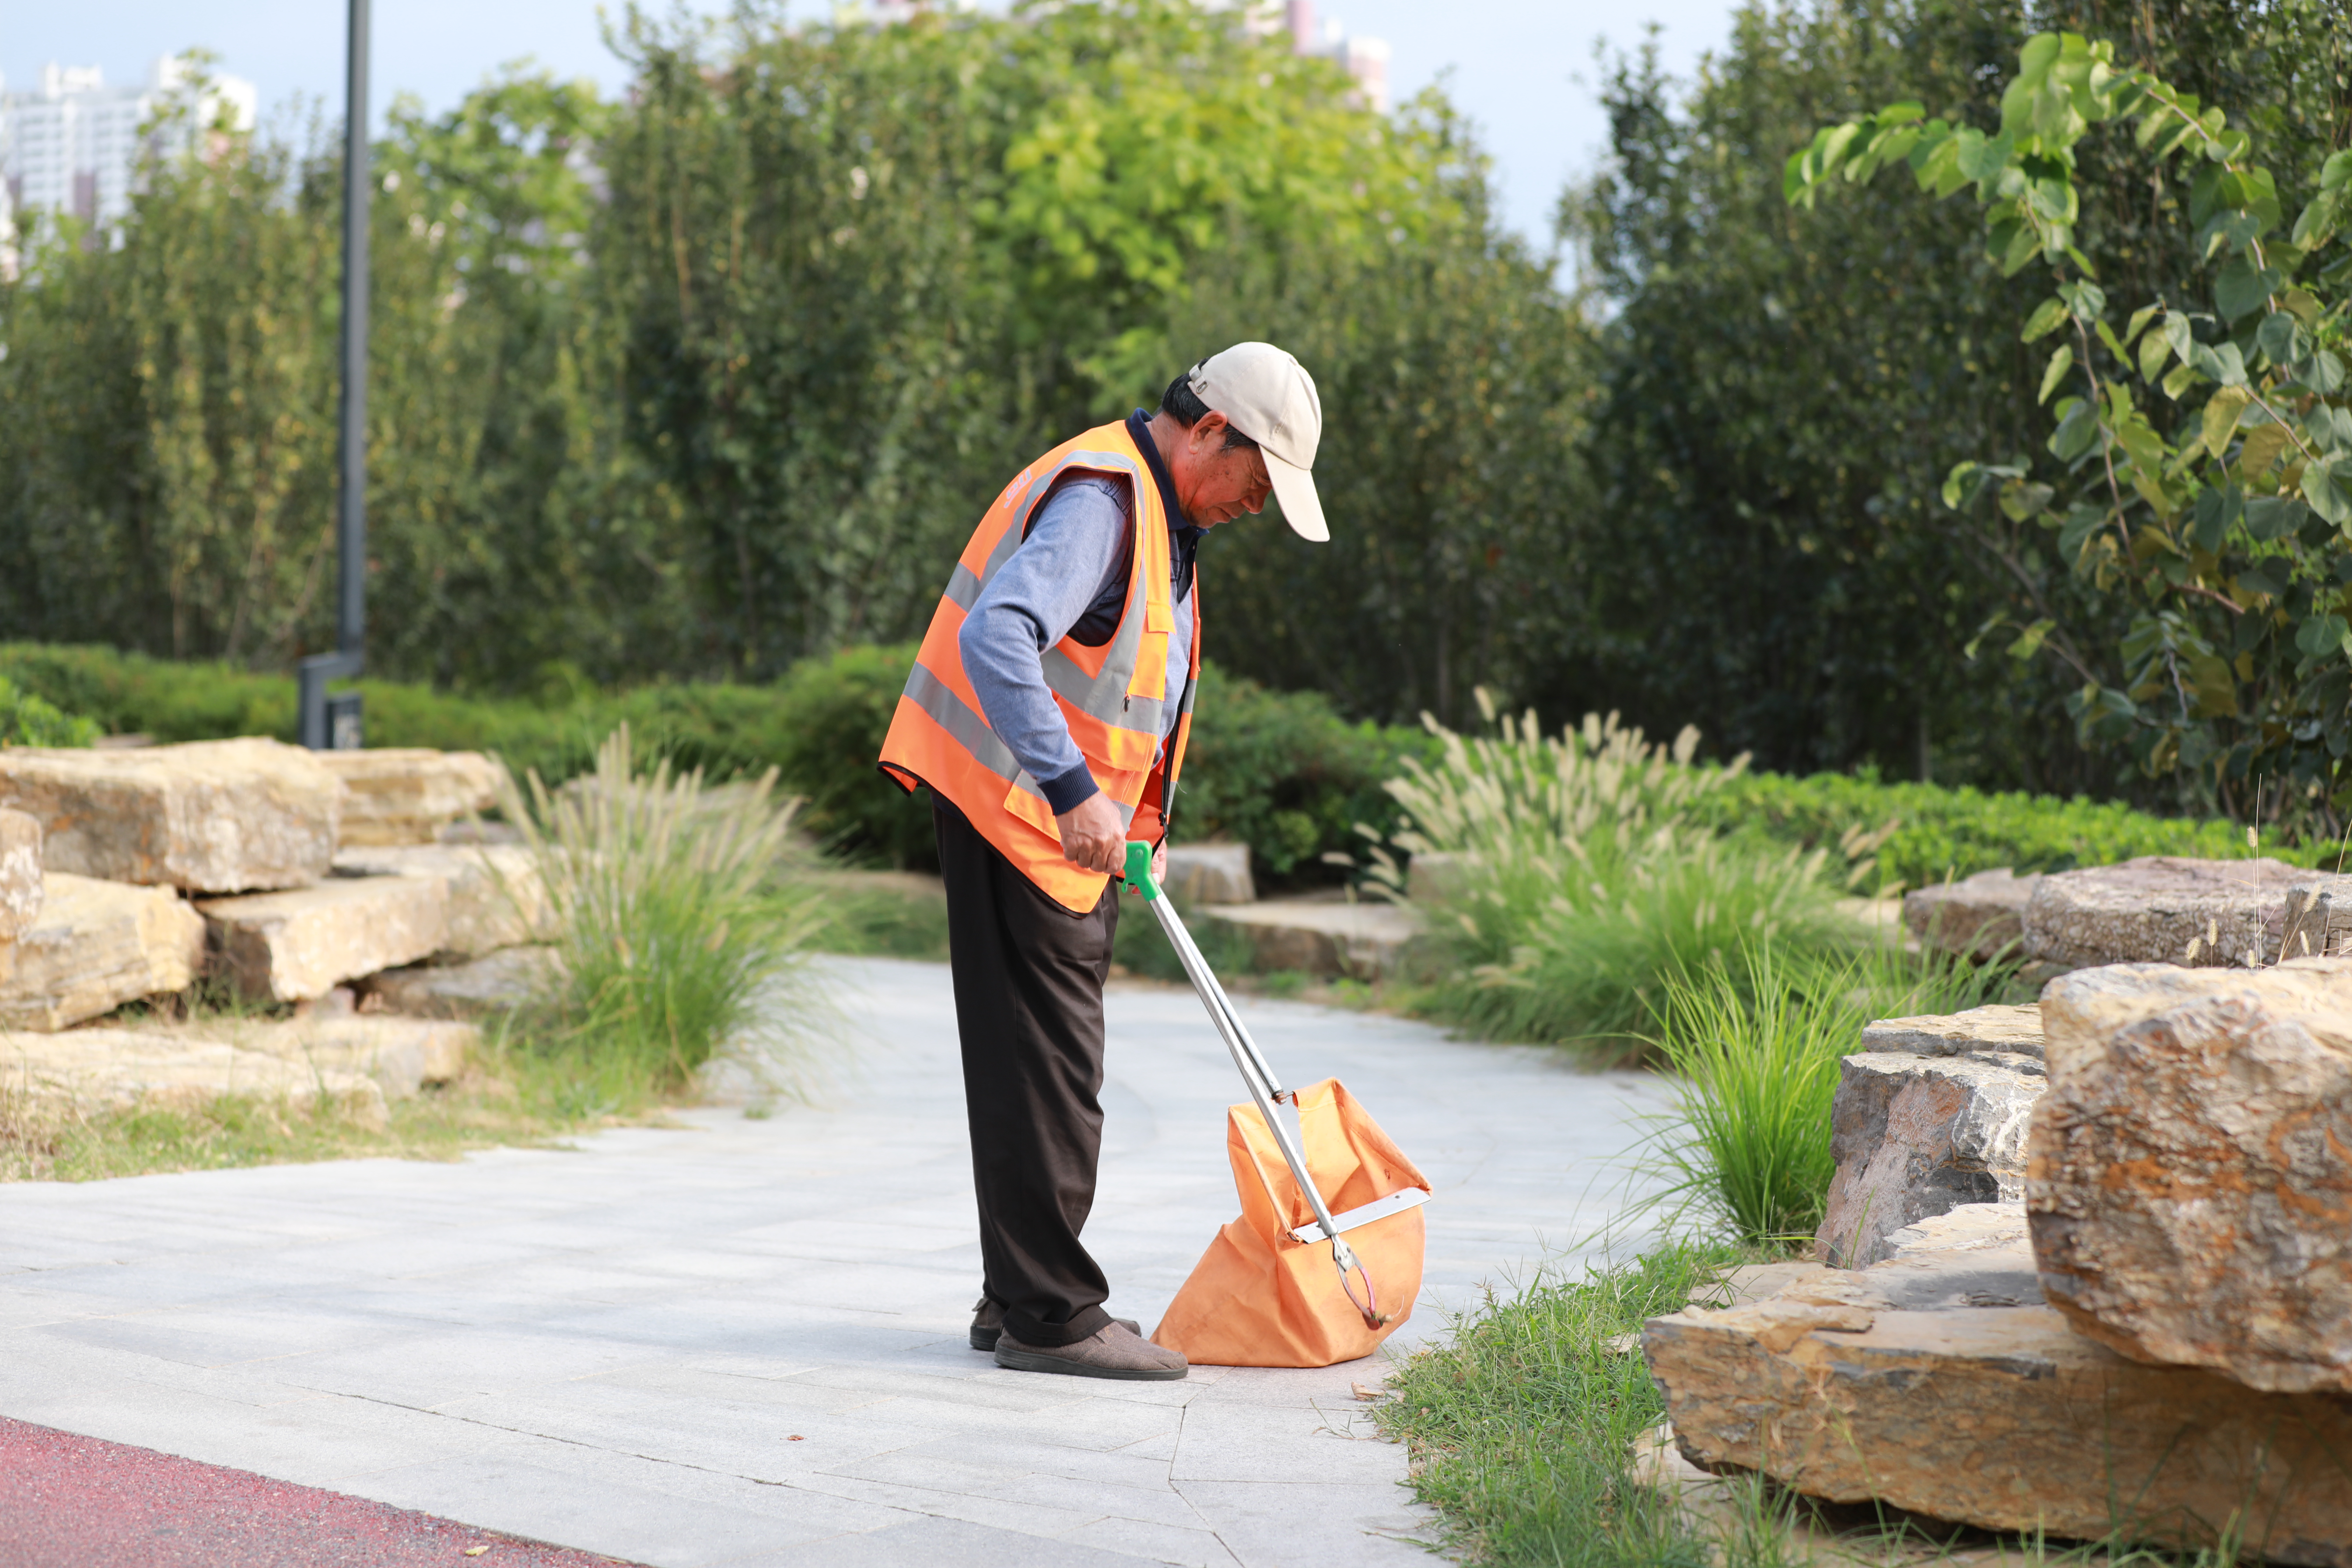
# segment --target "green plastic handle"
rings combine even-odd
[[[1125,879],[1129,885],[1141,892],[1148,903],[1161,898],[1161,889],[1151,876],[1152,847],[1140,841],[1129,841],[1126,847]]]

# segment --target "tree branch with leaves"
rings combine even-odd
[[[1822,130],[1784,166],[1783,196],[1801,207],[1899,163],[1937,199],[1971,189],[1983,211],[1987,253],[2007,276],[2044,266],[2053,288],[2021,327],[2027,343],[2060,334],[2039,386],[2056,420],[2041,458],[1962,461],[1943,484],[1942,500],[1963,513],[1992,501],[2011,520],[2053,531],[2059,556],[2104,595],[2128,595],[2134,612],[2118,648],[2120,681],[2090,675],[2069,705],[2086,740],[2127,744],[2152,776],[2189,769],[2222,795],[2249,773],[2287,779],[2331,827],[2352,791],[2352,411],[2345,407],[2345,287],[2352,258],[2327,249],[2352,217],[2352,151],[2333,153],[2289,232],[2274,176],[2251,161],[2252,139],[2224,114],[2144,69],[2118,66],[2112,43],[2045,32],[2024,44],[1994,132],[1929,117],[1916,100]],[[2187,184],[2186,221],[2210,280],[2210,300],[2146,300],[2116,329],[2093,265],[2074,241],[2083,217],[2076,181],[2078,147],[2095,127],[2133,123],[2137,148]],[[2018,639],[2063,649],[2045,615]]]

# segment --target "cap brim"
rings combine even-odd
[[[1274,494],[1280,504],[1285,520],[1295,533],[1310,542],[1328,542],[1330,535],[1310,471],[1286,461],[1269,449],[1261,447]]]

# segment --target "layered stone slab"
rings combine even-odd
[[[446,1083],[460,1077],[478,1042],[478,1029],[470,1023],[383,1016],[347,1016],[285,1020],[213,1018],[196,1024],[140,1031],[157,1040],[187,1048],[222,1045],[331,1075],[354,1075],[373,1080],[385,1099],[410,1099],[426,1085]]]
[[[1862,1050],[1902,1052],[1924,1056],[1966,1058],[2021,1070],[2043,1058],[2042,1026],[2038,1004],[1986,1005],[1952,1015],[1908,1016],[1874,1021],[1864,1027],[1861,1038]]]
[[[319,753],[322,762],[347,787],[340,841],[345,847],[431,844],[441,830],[462,816],[488,810],[495,805],[503,770],[496,761],[481,753],[415,748],[385,748]]]
[[[541,994],[559,979],[562,969],[552,948],[542,946],[514,947],[462,963],[415,965],[379,973],[362,983],[390,1013],[429,1018],[478,1019],[517,1008]]]
[[[1423,927],[1416,912],[1391,903],[1299,900],[1267,900],[1247,905],[1206,907],[1203,914],[1240,928],[1254,942],[1256,967],[1264,972],[1286,970],[1324,976],[1349,975],[1368,979],[1398,973]]]
[[[0,1073],[10,1088],[37,1100],[68,1104],[82,1110],[157,1107],[195,1110],[224,1095],[249,1095],[310,1109],[324,1100],[341,1106],[363,1126],[380,1130],[388,1124],[383,1090],[374,1079],[357,1072],[240,1047],[227,1041],[184,1038],[150,1031],[94,1027],[53,1034],[0,1033]]]
[[[466,958],[478,957],[509,947],[545,940],[551,931],[553,915],[536,858],[528,849],[509,845],[488,844],[476,846],[424,845],[346,848],[336,856],[333,868],[338,877],[397,876],[438,879],[448,888],[443,953]]]
[[[342,982],[415,962],[445,948],[448,938],[448,882],[438,876],[331,877],[312,888],[200,901],[215,962],[242,994],[257,1000],[289,1002],[317,999]]]
[[[0,807],[0,942],[12,942],[33,925],[43,900],[42,837],[38,821],[25,813]]]
[[[140,997],[184,990],[199,974],[205,959],[205,922],[196,910],[169,889],[133,886],[55,872],[44,875],[42,904],[32,923],[11,942],[0,943],[0,1027],[52,1032],[93,1018]]]
[[[1457,852],[1430,851],[1414,854],[1407,866],[1405,890],[1408,897],[1416,902],[1440,902],[1461,897],[1469,887],[1473,867],[1468,858]]]
[[[1863,1271],[1823,1270],[1765,1300],[1723,1310],[1688,1310],[1646,1324],[1643,1350],[1663,1392],[1681,1453],[1707,1470],[1759,1470],[1804,1494],[1840,1502],[1869,1502],[1993,1530],[2098,1540],[2113,1533],[2184,1549],[2216,1545],[2217,1531],[2241,1520],[2271,1561],[2339,1568],[2352,1562],[2352,1483],[2339,1459],[2352,1449],[2352,1406],[2330,1395],[2262,1394],[2206,1370],[2144,1365],[2070,1331],[2064,1317],[2039,1300],[2033,1256],[2016,1241],[1966,1249],[1915,1251]]]
[[[2065,970],[2126,963],[2161,963],[2197,967],[2228,967],[2271,962],[2278,956],[2289,891],[2314,878],[2310,871],[2270,859],[2208,860],[2172,857],[2146,857],[2106,867],[2082,869],[2043,877],[2027,903],[2023,921],[2027,957]]]
[[[2289,889],[2280,953],[2284,957],[2344,956],[2352,953],[2352,876],[2313,873]]]
[[[1860,1268],[1889,1257],[1892,1234],[1961,1205],[2022,1202],[2028,1117],[2045,1087],[2038,1061],[2017,1053],[2006,1060],[1957,1055],[1931,1056],[1880,1048],[1845,1057],[1832,1111],[1832,1152],[1837,1163],[1816,1240],[1816,1256],[1840,1267]]]
[[[344,789],[314,752],[270,740],[252,738],[132,749],[0,749],[0,805],[35,816],[45,833],[43,858],[46,869],[115,881],[220,893],[306,886],[327,874],[340,827]]]
[[[2139,1361],[2211,1368],[2258,1390],[2352,1392],[2352,959],[2324,958],[2237,973],[2132,964],[2078,973],[2053,982],[2043,999],[2050,1089],[2032,1117],[2028,1208],[2044,1288],[2053,1302],[2081,1332]]]
[[[2024,911],[2042,878],[2037,874],[2019,877],[2011,868],[1981,871],[1964,879],[1919,889],[1903,896],[1903,917],[1907,929],[1923,943],[1982,962],[2022,949]]]
[[[1168,890],[1188,907],[1200,904],[1248,904],[1257,900],[1247,844],[1205,843],[1168,847],[1165,882]]]

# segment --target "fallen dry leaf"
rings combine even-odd
[[[805,1440],[804,1436],[801,1435],[789,1435],[786,1439],[787,1441],[797,1442]]]
[[[1351,1390],[1356,1398],[1362,1401],[1374,1401],[1383,1396],[1385,1390],[1368,1386],[1361,1383],[1351,1383]]]

